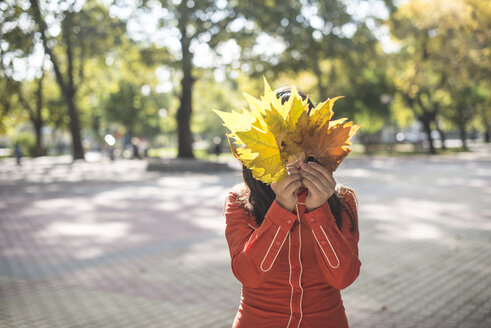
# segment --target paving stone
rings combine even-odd
[[[240,300],[241,287],[230,270],[230,260],[224,233],[223,202],[230,187],[240,180],[239,172],[224,172],[215,174],[147,172],[145,161],[81,162],[72,163],[63,157],[25,160],[23,167],[16,167],[11,160],[0,160],[0,327],[177,327],[230,328]],[[457,156],[447,156],[398,158],[394,157],[348,157],[334,174],[337,181],[354,187],[359,196],[361,274],[354,284],[342,291],[350,326],[354,328],[415,327],[491,327],[491,202],[491,160],[486,157]]]

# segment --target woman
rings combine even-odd
[[[229,193],[225,205],[226,228],[225,232],[230,251],[232,270],[237,279],[242,283],[242,296],[240,306],[233,324],[233,328],[280,327],[348,327],[348,323],[340,294],[340,290],[350,285],[358,276],[361,263],[358,258],[357,202],[354,190],[336,184],[331,172],[310,158],[307,163],[293,163],[287,166],[289,174],[286,178],[269,186],[253,178],[251,171],[243,165],[243,183],[237,186]],[[284,103],[290,97],[290,89],[279,89],[276,96]],[[309,102],[310,110],[314,106]]]

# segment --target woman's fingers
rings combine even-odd
[[[309,175],[313,181],[313,182],[316,181],[322,185],[326,185],[327,186],[331,184],[330,180],[326,178],[326,176],[319,171],[313,168],[309,165],[308,164],[304,164],[303,166],[302,164],[302,173],[301,171],[302,176],[306,176]]]
[[[285,189],[291,187],[289,186],[295,185],[291,188],[293,188],[296,190],[300,185],[301,187],[301,178],[302,178],[299,172],[297,170],[297,172],[292,174],[287,178],[289,178],[289,182],[286,186]]]
[[[314,208],[320,206],[333,191],[336,184],[331,172],[322,166],[316,163],[295,163],[297,162],[287,165],[288,175],[280,182],[271,183],[271,187],[276,195],[278,200],[282,206],[290,210],[292,209],[297,200],[296,192],[302,185],[309,190],[309,195],[306,200],[307,203],[310,208]]]
[[[277,182],[273,182],[272,184],[271,182],[271,188],[276,195],[278,194],[278,184]]]
[[[326,184],[322,183],[327,181],[322,181],[316,176],[315,176],[309,172],[304,171],[301,175],[302,175],[302,180],[303,182],[308,181],[313,185],[315,186],[316,190],[322,191],[326,189],[325,185]]]
[[[276,196],[276,201],[283,207],[290,211],[292,211],[297,201],[297,196],[295,193],[297,189],[301,186],[301,177],[299,173],[294,173],[287,176],[280,182],[272,182],[271,187],[274,192]]]
[[[287,167],[288,175],[291,176],[299,175],[300,173],[298,169],[299,168],[293,167]]]
[[[299,173],[295,173],[286,177],[280,182],[275,182],[271,184],[271,187],[276,194],[285,192],[288,188],[294,188],[289,186],[293,185],[291,184],[298,185],[298,181],[301,185],[301,177]]]
[[[284,190],[288,189],[291,185],[301,181],[301,176],[298,174],[294,176],[295,177],[290,176],[286,178],[285,179],[285,180],[288,179],[285,183],[286,184],[282,185],[282,189]]]
[[[331,172],[327,169],[321,165],[317,163],[313,162],[309,162],[308,165],[309,166],[316,171],[323,175],[326,179],[335,184],[335,181]]]
[[[319,189],[310,179],[306,178],[302,180],[302,181],[305,186],[309,191],[309,192],[311,195],[318,194],[316,195],[321,194],[321,191]]]
[[[300,179],[293,181],[285,188],[285,192],[288,193],[293,194],[301,187],[302,183]]]
[[[299,160],[294,161],[296,162],[289,163],[286,165],[287,169],[290,168],[294,168],[298,169],[300,166],[302,162]]]

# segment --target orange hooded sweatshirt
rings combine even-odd
[[[229,192],[225,205],[226,228],[225,232],[230,252],[232,270],[235,276],[242,284],[242,296],[240,305],[233,324],[233,328],[286,327],[322,328],[327,327],[340,328],[349,327],[340,293],[340,290],[350,285],[358,276],[361,264],[358,258],[358,228],[351,233],[352,224],[347,212],[343,209],[341,230],[337,226],[328,202],[307,213],[304,202],[308,192],[304,189],[298,194],[298,203],[293,213],[280,206],[275,200],[270,207],[261,225],[257,225],[255,218],[239,201],[237,193]],[[340,191],[353,211],[357,227],[357,207],[355,196],[343,187]]]

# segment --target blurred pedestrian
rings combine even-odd
[[[220,155],[222,150],[221,147],[221,143],[222,139],[218,136],[215,136],[213,139],[213,153],[216,155],[217,159]]]
[[[148,142],[146,138],[142,137],[141,138],[139,143],[139,147],[140,153],[143,153],[143,157],[145,158],[148,157]]]
[[[307,161],[288,164],[287,168],[289,175],[281,181],[267,185],[253,177],[252,171],[243,165],[243,183],[238,185],[229,193],[225,205],[226,228],[225,233],[230,252],[232,270],[235,276],[242,284],[241,302],[233,324],[233,328],[264,327],[321,327],[348,328],[348,323],[340,292],[357,279],[361,264],[358,257],[358,221],[356,193],[352,189],[337,184],[330,171],[310,157]],[[291,90],[277,91],[277,97],[285,101],[290,97]]]
[[[16,163],[19,167],[21,164],[21,159],[23,155],[22,149],[18,143],[17,142],[14,146],[14,155],[16,159]]]
[[[139,145],[140,141],[137,137],[133,137],[131,140],[131,144],[132,148],[133,159],[138,158],[136,159],[141,159],[139,148]]]

